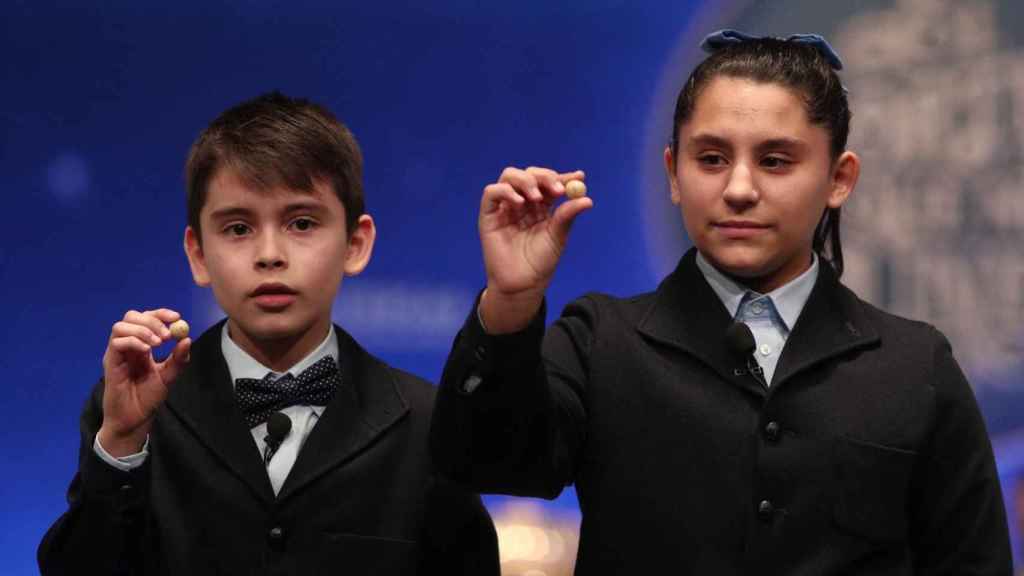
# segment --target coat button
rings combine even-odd
[[[763,500],[759,503],[757,512],[760,520],[765,522],[770,521],[774,512],[774,507],[769,500]]]
[[[766,438],[769,442],[776,442],[779,438],[781,426],[775,421],[771,421],[765,426],[764,431]]]
[[[282,528],[275,526],[269,530],[268,535],[269,542],[273,545],[279,545],[282,543],[284,535]]]

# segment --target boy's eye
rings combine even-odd
[[[243,224],[237,223],[230,225],[227,229],[228,233],[233,236],[243,236],[247,234],[249,230],[248,226]]]

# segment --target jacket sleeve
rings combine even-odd
[[[435,463],[446,476],[481,492],[553,498],[572,482],[586,430],[585,395],[590,351],[596,320],[596,306],[586,297],[569,305],[559,320],[544,334],[544,306],[525,330],[514,334],[491,336],[484,332],[474,307],[453,345],[445,367],[435,407],[431,433],[431,448]]]
[[[419,574],[440,574],[474,576],[497,576],[501,574],[496,530],[488,512],[478,495],[468,492],[441,478],[435,478],[427,501],[424,519],[423,549],[420,558]]]
[[[39,546],[37,556],[41,574],[46,575],[81,574],[85,566],[90,574],[138,574],[141,569],[141,544],[150,466],[148,462],[130,471],[122,471],[104,462],[93,449],[94,440],[102,421],[102,404],[103,382],[99,382],[87,402],[80,421],[81,441],[79,455],[79,468],[67,492],[69,508],[48,530]]]
[[[923,575],[993,575],[1008,576],[1013,572],[1005,510],[991,444],[973,393],[963,373],[953,357],[950,345],[943,335],[935,331],[937,342],[932,379],[935,397],[933,427],[924,456],[919,461],[912,480],[911,493],[911,540],[915,558],[915,573]]]

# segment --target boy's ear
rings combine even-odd
[[[210,280],[201,245],[198,235],[191,226],[187,226],[185,230],[184,239],[184,249],[187,256],[194,280],[197,285],[205,287],[210,284]]]
[[[666,173],[671,189],[671,200],[674,205],[679,205],[680,198],[678,182],[675,171],[675,159],[673,156],[671,148],[667,146],[664,152],[664,161]]]
[[[363,214],[357,221],[349,235],[344,266],[344,273],[349,276],[355,276],[362,272],[368,264],[371,257],[376,235],[374,220],[368,214]]]
[[[829,208],[838,208],[842,206],[853,191],[859,178],[860,166],[860,159],[854,152],[844,151],[836,161],[831,180],[831,187],[827,203]]]

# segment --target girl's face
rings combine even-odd
[[[700,252],[717,268],[758,292],[767,293],[806,271],[811,262],[813,233],[826,208],[839,208],[852,191],[859,173],[859,160],[852,152],[844,152],[834,163],[831,158],[828,131],[810,122],[801,95],[781,85],[721,76],[710,81],[696,101],[691,118],[679,128],[676,158],[666,149],[665,162],[671,185],[671,201],[680,207],[686,231]]]

